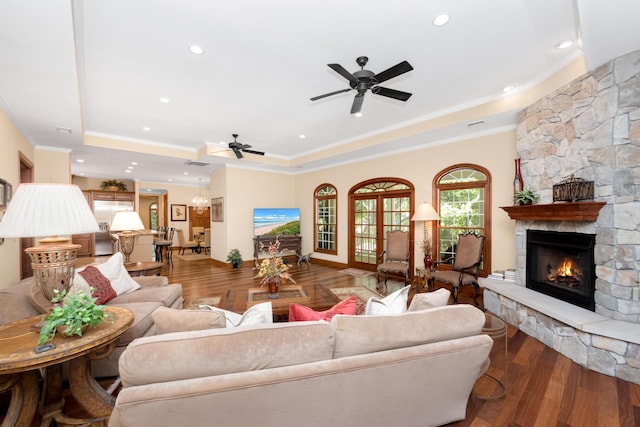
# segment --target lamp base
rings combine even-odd
[[[69,290],[73,283],[77,253],[82,246],[77,244],[54,244],[44,245],[28,248],[25,251],[30,257],[32,261],[32,267],[36,284],[44,296],[48,301],[53,298],[56,289],[60,292]]]

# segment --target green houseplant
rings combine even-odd
[[[528,205],[532,204],[536,202],[538,198],[537,194],[530,190],[523,190],[514,194],[514,203],[518,205]]]
[[[104,190],[108,190],[112,187],[118,188],[117,189],[117,191],[127,191],[127,186],[124,182],[116,180],[117,179],[113,179],[111,180],[107,180],[102,182],[100,186],[100,189]]]
[[[233,268],[238,268],[243,261],[241,254],[238,249],[233,249],[228,253],[227,258],[227,262],[229,262],[232,264]]]
[[[81,292],[67,296],[65,291],[54,290],[54,296],[51,301],[55,304],[51,311],[44,320],[44,324],[40,330],[39,345],[52,340],[58,330],[62,335],[69,336],[75,335],[82,336],[84,330],[90,326],[94,327],[106,320],[113,319],[113,314],[104,311],[105,305],[95,305],[96,298],[93,298]]]

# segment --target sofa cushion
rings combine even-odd
[[[119,304],[118,306],[131,310],[134,314],[134,319],[133,323],[119,339],[117,345],[119,346],[128,344],[136,338],[144,336],[147,331],[154,325],[152,314],[157,308],[162,305],[158,302],[138,302],[136,303]]]
[[[357,316],[337,315],[333,317],[331,323],[335,333],[335,341],[334,358],[387,350],[464,337],[479,334],[485,322],[485,316],[482,311],[473,306],[465,304],[460,304],[433,308],[431,309],[384,316]]]
[[[91,296],[96,299],[95,303],[100,305],[104,304],[115,297],[117,295],[110,282],[95,266],[88,266],[79,273],[80,276],[85,279],[92,289]]]
[[[175,302],[178,298],[181,304],[182,296],[182,289],[181,285],[171,284],[172,285],[153,287],[142,287],[135,291],[123,294],[116,297],[107,303],[107,305],[120,305],[128,303],[143,302],[157,302],[166,307],[175,307]]]
[[[319,312],[303,305],[292,303],[289,307],[289,314],[288,319],[290,322],[297,321],[304,321],[319,320],[330,321],[333,316],[337,314],[342,314],[355,315],[356,313],[358,298],[354,295],[338,303],[329,309],[324,311]]]
[[[27,297],[27,294],[32,284],[23,283],[0,289],[0,325],[38,315],[40,312],[32,305],[30,303]]]
[[[111,285],[118,295],[133,291],[141,287],[128,273],[123,263],[122,253],[118,252],[106,261],[92,266],[96,268],[109,280]],[[87,266],[76,270],[74,277],[73,292],[79,289],[87,293],[87,289],[90,285],[79,273],[90,266]]]
[[[370,297],[365,308],[365,315],[377,315],[398,314],[407,311],[408,294],[411,286],[409,285],[396,291],[381,299],[374,297]]]
[[[441,288],[437,290],[432,292],[416,294],[413,298],[409,306],[408,311],[417,311],[437,307],[443,306],[447,305],[450,297],[451,293],[447,288]]]
[[[132,342],[122,354],[119,363],[119,371],[124,387],[129,386],[197,378],[307,363],[331,358],[333,351],[333,330],[327,322],[288,322],[252,326],[173,333],[140,338]]]
[[[159,307],[152,313],[152,317],[158,332],[160,334],[217,328],[224,328],[226,323],[225,315],[217,311],[205,310],[178,310],[165,307]]]
[[[270,301],[262,303],[256,304],[248,309],[241,315],[237,313],[227,310],[212,306],[206,305],[200,306],[204,308],[221,313],[226,319],[226,327],[231,328],[241,326],[246,326],[264,324],[269,324],[273,323],[272,303]]]

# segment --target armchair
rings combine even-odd
[[[485,237],[470,233],[468,234],[461,234],[460,233],[455,256],[439,261],[434,264],[435,271],[429,272],[428,285],[430,289],[435,281],[451,285],[454,300],[454,304],[457,303],[458,293],[461,286],[468,285],[473,285],[475,288],[474,297],[474,304],[478,307],[477,296],[479,292],[479,286],[477,281],[478,273],[482,260]],[[438,265],[450,263],[453,259],[453,264],[451,270],[437,270]]]
[[[387,248],[378,256],[378,261],[376,277],[378,284],[380,280],[380,274],[384,274],[384,284],[386,285],[389,273],[399,273],[404,276],[405,286],[409,281],[409,259],[410,253],[409,236],[409,232],[397,230],[387,232],[386,244]]]

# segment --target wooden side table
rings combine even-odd
[[[163,266],[163,262],[138,262],[131,265],[125,265],[125,267],[130,276],[134,277],[141,276],[147,276],[160,275],[161,270]]]
[[[69,383],[71,391],[78,404],[94,418],[108,417],[111,413],[115,399],[104,390],[90,374],[90,366],[91,360],[104,358],[112,352],[119,337],[127,330],[134,320],[133,312],[127,309],[118,307],[107,307],[106,311],[114,314],[114,322],[106,321],[94,328],[90,328],[82,336],[64,337],[57,334],[51,342],[55,344],[54,349],[40,353],[34,352],[40,334],[31,327],[36,323],[43,319],[44,315],[37,316],[0,326],[0,391],[12,391],[11,405],[0,427],[19,426],[29,427],[39,406],[42,419],[41,426],[48,426],[55,419],[61,422],[70,420],[63,414],[62,383],[62,363],[70,361]],[[37,370],[45,367],[43,391],[39,393]]]

